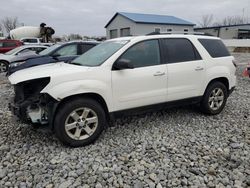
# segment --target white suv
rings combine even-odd
[[[131,110],[148,109],[152,109],[159,106],[168,107],[174,104],[180,105],[189,104],[200,104],[201,111],[212,115],[220,113],[223,109],[229,95],[235,87],[236,82],[234,58],[229,53],[220,39],[215,37],[191,35],[171,34],[173,35],[156,35],[119,38],[107,41],[93,48],[69,64],[59,63],[38,66],[19,71],[13,74],[9,78],[15,89],[14,102],[10,104],[10,108],[20,119],[30,121],[34,123],[49,124],[63,143],[73,146],[81,146],[89,144],[96,140],[109,120],[119,114],[123,114]]]

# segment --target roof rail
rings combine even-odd
[[[207,35],[203,32],[198,32],[192,31],[194,32],[187,31],[189,32],[182,31],[184,32],[180,31],[172,31],[168,32],[152,32],[145,35],[157,35],[172,34],[187,34],[191,35],[189,34],[194,35]]]

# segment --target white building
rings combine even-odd
[[[121,12],[117,12],[105,26],[107,39],[126,36],[130,36],[143,35],[154,32],[169,32],[173,31],[184,32],[192,32],[195,24],[194,24],[190,22],[173,16],[161,15],[145,14],[131,13]]]
[[[195,28],[194,30],[198,32],[202,32],[206,34],[219,37],[223,39],[250,39],[250,24],[238,24],[240,25],[223,26],[219,26],[200,28]]]

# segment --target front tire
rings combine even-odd
[[[8,63],[5,61],[0,61],[0,73],[7,72],[8,68]]]
[[[67,145],[75,147],[85,146],[94,142],[100,135],[103,130],[106,123],[105,113],[102,107],[99,103],[92,99],[87,99],[78,98],[68,102],[62,105],[56,115],[54,124],[55,132],[60,141]]]
[[[201,109],[201,111],[205,113],[210,115],[214,115],[218,114],[222,111],[225,106],[228,96],[228,92],[226,86],[222,83],[217,81],[215,82],[211,82],[213,83],[209,84],[206,90],[200,105]]]

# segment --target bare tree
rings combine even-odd
[[[248,23],[249,20],[241,16],[229,16],[223,19],[221,24],[224,25],[231,25],[244,24]]]
[[[200,27],[207,27],[212,26],[213,20],[213,15],[211,14],[207,14],[209,15],[203,15],[201,21],[199,23]]]
[[[6,32],[9,33],[10,30],[15,29],[19,24],[18,19],[17,17],[11,18],[13,17],[6,17],[2,20],[2,24]]]

